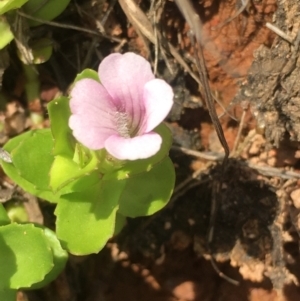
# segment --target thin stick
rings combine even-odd
[[[224,155],[223,153],[207,152],[200,152],[198,151],[185,148],[184,147],[172,146],[172,150],[175,150],[180,151],[188,155],[196,157],[202,159],[210,161],[222,161],[224,157]]]
[[[267,29],[268,28],[285,40],[290,43],[293,44],[294,42],[293,38],[288,35],[285,33],[280,29],[274,25],[268,22],[266,24]]]
[[[211,256],[210,260],[213,267],[219,276],[220,277],[224,279],[230,283],[237,286],[239,285],[239,282],[229,277],[219,270],[219,269],[213,257]]]
[[[256,170],[261,174],[270,177],[278,177],[284,179],[300,179],[300,173],[298,172],[292,171],[288,171],[278,168],[274,167],[257,165],[252,163],[248,161],[240,161],[239,164],[244,165]],[[225,155],[221,153],[205,152],[201,152],[181,147],[177,147],[173,146],[172,149],[181,151],[186,154],[192,156],[202,159],[210,161],[221,161],[224,156]]]
[[[215,127],[215,129],[221,144],[224,150],[225,154],[223,161],[223,166],[225,166],[227,162],[227,160],[229,156],[229,148],[226,140],[224,134],[222,127],[218,118],[214,104],[214,102],[209,85],[208,80],[207,72],[205,64],[205,61],[202,48],[200,44],[198,44],[198,47],[199,59],[197,55],[196,58],[196,63],[199,70],[200,79],[203,84],[204,89],[204,93],[207,105],[208,110],[212,121]]]
[[[190,1],[186,0],[175,0],[176,3],[194,34],[194,37],[197,43],[197,48],[194,44],[196,65],[203,88],[203,93],[211,119],[213,123],[220,142],[222,145],[225,154],[222,163],[222,177],[229,157],[229,148],[214,105],[214,102],[209,85],[207,71],[202,47],[207,39],[204,33],[202,23],[199,16],[195,11]],[[217,179],[213,180],[211,207],[211,211],[208,232],[207,247],[212,257],[211,246],[213,238],[215,221],[217,216],[218,202],[220,195],[222,184],[222,179]],[[224,275],[218,268],[213,259],[211,259],[212,265],[218,275],[232,283],[237,285],[238,282]],[[195,42],[191,38],[192,43]],[[217,53],[215,50],[213,53]]]
[[[185,18],[194,34],[198,47],[198,55],[196,55],[196,63],[200,78],[202,84],[204,89],[204,97],[206,101],[208,110],[211,118],[216,130],[219,140],[223,147],[225,154],[223,165],[225,165],[227,160],[229,156],[229,148],[227,143],[220,123],[214,106],[214,102],[208,82],[208,78],[202,46],[206,39],[203,29],[203,26],[199,16],[195,11],[190,1],[186,0],[175,0],[175,1]]]
[[[243,128],[245,120],[246,113],[246,109],[244,109],[242,114],[239,126],[238,131],[234,144],[231,154],[233,156],[235,156],[235,153],[238,147],[240,141]]]
[[[96,31],[87,29],[80,27],[68,24],[64,24],[52,21],[46,21],[46,20],[34,17],[31,16],[19,10],[16,12],[21,16],[28,19],[48,25],[55,27],[63,28],[68,29],[75,30],[91,34],[95,35],[100,36],[113,41],[119,42],[122,40],[114,37],[108,36],[106,34],[100,33]]]

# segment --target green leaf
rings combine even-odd
[[[46,1],[42,0],[29,0],[22,8],[24,9],[25,13],[30,15],[33,17],[49,21],[60,15],[66,8],[70,1],[71,0],[50,0]],[[37,26],[42,24],[41,22],[33,21],[34,20],[29,20],[28,22],[30,26]]]
[[[36,186],[27,181],[18,175],[18,170],[11,164],[8,166],[3,167],[5,166],[4,165],[3,163],[2,166],[6,174],[18,185],[23,189],[31,194],[48,201],[52,203],[57,203],[60,199],[58,194],[54,194],[52,191],[44,190],[39,190],[34,187]],[[7,164],[8,163],[4,164],[7,165]]]
[[[74,81],[74,84],[78,81],[82,79],[87,79],[85,78],[93,79],[99,82],[100,82],[99,76],[97,72],[95,70],[89,69],[84,69],[81,73],[77,75]]]
[[[1,164],[4,171],[12,180],[26,191],[41,198],[55,203],[59,200],[59,196],[54,194],[49,188],[42,191],[40,187],[37,187],[37,183],[33,183],[24,178],[23,174],[26,174],[32,167],[36,169],[37,166],[41,173],[35,175],[35,174],[31,172],[30,177],[36,179],[42,175],[47,178],[41,179],[43,178],[37,179],[39,183],[42,179],[43,187],[48,186],[49,178],[48,174],[50,169],[49,165],[50,161],[50,155],[54,160],[54,158],[51,154],[52,145],[47,151],[44,144],[41,148],[39,144],[35,145],[31,145],[32,149],[25,147],[25,151],[23,146],[28,144],[27,140],[30,140],[36,133],[41,131],[43,139],[46,136],[49,145],[52,140],[51,134],[49,129],[41,130],[29,131],[10,140],[5,144],[4,149],[11,153],[13,164],[0,161]],[[44,161],[44,153],[39,151],[40,149],[46,151],[46,157],[48,157],[48,167],[46,164],[42,164]],[[15,157],[17,157],[17,167],[15,164]],[[37,142],[36,137],[33,141]]]
[[[119,213],[120,212],[117,212],[116,217],[115,228],[114,235],[118,235],[124,227],[125,226],[127,222],[127,218]]]
[[[32,285],[29,289],[37,289],[45,286],[57,278],[57,276],[61,273],[65,266],[68,259],[68,253],[63,249],[62,248],[60,243],[56,236],[55,232],[45,227],[43,227],[39,225],[36,227],[40,227],[44,232],[45,237],[47,240],[51,249],[53,257],[53,262],[54,266],[41,282],[36,283]]]
[[[0,16],[0,30],[1,34],[0,39],[0,49],[2,49],[12,41],[14,37],[10,29],[10,27],[8,23],[4,17],[5,16]]]
[[[53,41],[49,38],[41,38],[37,40],[35,40],[29,45],[32,50],[33,60],[32,64],[41,64],[49,60],[52,54],[53,50]],[[28,62],[24,62],[24,64],[28,64]]]
[[[121,196],[119,204],[119,211],[122,215],[130,217],[136,217],[140,216],[151,215],[163,208],[168,203],[173,191],[175,180],[175,173],[172,161],[167,157],[164,161],[156,165],[149,171],[127,179],[125,188]]]
[[[4,207],[1,203],[0,205],[0,226],[1,226],[5,225],[10,224],[10,220]],[[0,299],[1,301],[1,297]]]
[[[88,163],[82,168],[76,163],[71,159],[61,156],[56,156],[50,172],[50,186],[54,192],[59,190],[71,182],[82,176],[87,175],[97,168],[98,163],[98,159],[95,154],[91,152],[92,157],[90,158]]]
[[[16,149],[14,149],[11,153],[12,160],[15,167],[19,170],[20,176],[31,183],[35,185],[37,189],[44,190],[49,190],[49,172],[53,162],[54,158],[52,154],[53,144],[53,140],[50,129],[42,129],[40,130],[31,131],[31,136],[23,140]]]
[[[113,236],[115,228],[116,212],[118,208],[118,202],[126,181],[100,181],[95,185],[83,191],[77,192],[62,196],[62,200],[58,204],[54,214],[57,216],[56,226],[57,236],[61,240],[63,247],[67,249],[71,253],[77,255],[84,255],[94,253],[98,253],[104,246],[109,238]]]
[[[4,288],[17,289],[21,287],[28,287],[37,282],[41,281],[45,276],[53,267],[53,258],[51,250],[42,230],[31,224],[11,224],[0,227],[0,280],[0,288]]]
[[[132,176],[146,171],[150,171],[154,166],[162,161],[168,154],[170,148],[172,144],[172,138],[171,133],[168,127],[164,124],[160,124],[154,131],[158,133],[162,138],[162,145],[158,153],[151,157],[150,158],[132,161],[126,161],[120,169],[114,172],[105,175],[104,179],[126,179]]]
[[[83,176],[73,180],[65,186],[59,189],[59,195],[69,194],[70,193],[83,191],[87,189],[92,186],[96,185],[101,177],[101,175],[98,170],[95,170],[90,173],[86,174]]]
[[[16,301],[17,297],[17,290],[13,290],[4,288],[2,289],[0,289],[0,300],[7,301]]]
[[[68,121],[71,114],[69,104],[69,99],[63,96],[50,102],[47,107],[49,113],[49,117],[51,121],[51,130],[54,140],[54,144],[53,155],[61,155],[72,158],[74,153],[75,145],[76,141],[72,135],[72,132],[68,125]]]
[[[14,9],[20,8],[23,4],[27,2],[29,0],[1,0],[0,3],[0,15],[2,15],[7,12]]]
[[[7,214],[11,222],[22,223],[28,222],[29,219],[28,214],[24,206],[24,204],[19,201],[15,201],[13,200],[7,204],[6,207]]]

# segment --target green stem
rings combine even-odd
[[[27,98],[28,105],[31,113],[30,114],[32,122],[36,125],[42,123],[44,119],[41,111],[40,94],[40,84],[39,75],[35,67],[31,65],[29,65],[23,64],[23,68],[26,82],[25,85],[25,90]]]

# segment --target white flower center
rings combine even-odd
[[[117,126],[117,130],[120,135],[121,136],[125,138],[130,138],[130,134],[129,123],[128,114],[124,112],[119,112],[119,111],[115,113],[116,124]]]

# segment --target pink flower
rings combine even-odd
[[[93,150],[105,148],[111,155],[120,160],[132,160],[148,158],[157,153],[161,146],[162,138],[152,130],[162,122],[169,112],[173,103],[173,93],[171,87],[164,81],[160,79],[155,79],[149,63],[142,57],[130,52],[123,55],[119,54],[112,54],[105,58],[99,66],[98,72],[101,83],[91,79],[83,79],[75,83],[71,93],[70,107],[72,115],[69,120],[69,125],[73,132],[74,137],[85,146]]]

